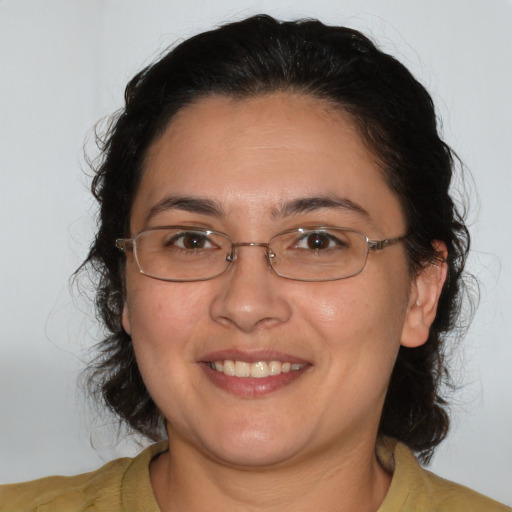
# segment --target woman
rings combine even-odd
[[[109,334],[90,373],[108,406],[135,430],[159,442],[134,459],[115,460],[95,472],[66,479],[56,477],[2,488],[2,510],[243,510],[410,511],[509,510],[502,505],[423,470],[415,460],[426,461],[446,435],[449,423],[445,402],[439,390],[447,375],[443,357],[443,339],[456,324],[463,288],[461,278],[470,238],[449,194],[454,155],[438,136],[431,97],[403,66],[356,31],[314,22],[281,23],[263,15],[204,33],[181,44],[132,80],[126,89],[126,106],[113,125],[104,144],[104,157],[92,186],[101,207],[99,231],[86,263],[99,272],[97,306]]]

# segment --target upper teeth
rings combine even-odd
[[[276,361],[260,361],[252,363],[241,361],[226,360],[224,361],[216,361],[210,364],[211,368],[230,376],[241,377],[245,377],[262,378],[301,369],[305,365],[295,363]]]

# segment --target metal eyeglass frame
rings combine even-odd
[[[250,242],[235,242],[226,234],[218,231],[179,225],[170,225],[168,226],[159,226],[142,229],[131,238],[122,238],[116,239],[115,245],[123,254],[131,250],[134,254],[135,260],[140,272],[144,275],[161,281],[178,282],[190,282],[211,280],[225,273],[238,258],[237,248],[242,247],[264,247],[266,251],[267,260],[270,267],[276,275],[282,278],[291,280],[307,282],[323,282],[340,280],[349,278],[357,275],[362,272],[366,265],[368,257],[369,251],[380,251],[407,238],[408,234],[396,237],[380,240],[373,240],[360,231],[350,228],[334,226],[314,226],[306,228],[299,227],[280,232],[273,236],[268,243]],[[317,230],[332,230],[332,229],[354,233],[360,235],[366,239],[366,252],[362,267],[358,271],[346,276],[326,279],[299,278],[284,276],[273,266],[272,262],[275,255],[270,249],[270,245],[275,238],[284,235],[295,232],[314,232]],[[166,229],[175,229],[187,231],[195,231],[203,233],[206,235],[212,234],[220,236],[228,240],[231,245],[231,249],[226,257],[227,265],[221,272],[204,278],[184,279],[163,278],[145,272],[141,267],[137,254],[137,247],[136,242],[138,237],[142,234],[149,231],[165,230]]]

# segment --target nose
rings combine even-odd
[[[227,272],[218,278],[219,290],[211,304],[210,314],[213,320],[226,326],[233,326],[245,333],[249,333],[261,329],[274,327],[288,321],[291,315],[292,309],[285,293],[286,285],[271,269],[268,260],[268,244],[252,243],[238,243],[229,258],[233,263]]]

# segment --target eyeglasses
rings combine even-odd
[[[382,240],[372,240],[362,233],[352,229],[335,227],[296,228],[281,232],[272,237],[268,243],[234,242],[224,233],[186,226],[164,226],[144,229],[130,239],[116,239],[116,247],[123,252],[133,251],[140,273],[159,280],[183,282],[209,280],[221,275],[237,260],[240,247],[262,247],[266,249],[266,256],[269,266],[278,276],[288,279],[300,281],[333,281],[351,277],[360,273],[365,267],[369,251],[380,251],[404,239],[404,236]]]

